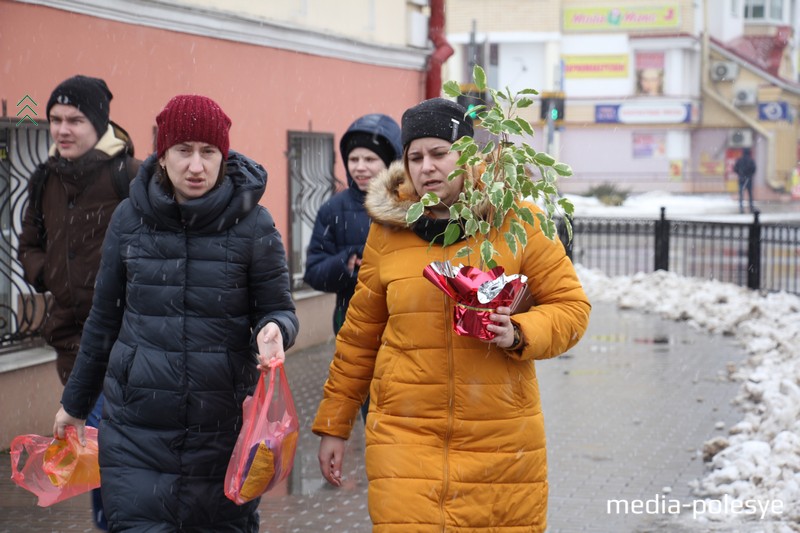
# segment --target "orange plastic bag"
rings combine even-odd
[[[271,489],[289,475],[293,466],[297,443],[299,424],[293,400],[283,365],[279,364],[270,369],[268,390],[265,385],[266,375],[262,374],[253,395],[246,398],[243,404],[243,424],[229,463],[225,478],[225,493],[228,498],[239,505],[255,499]]]
[[[80,445],[75,427],[67,426],[64,440],[31,434],[18,436],[12,440],[10,453],[12,470],[12,482],[38,496],[38,506],[46,507],[96,488],[100,486],[100,478],[98,455],[97,428],[85,426],[86,447]]]

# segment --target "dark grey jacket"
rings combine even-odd
[[[92,308],[84,330],[78,360],[61,399],[68,414],[85,419],[102,386],[106,399],[100,431],[100,460],[104,506],[112,530],[161,531],[258,531],[257,500],[239,507],[225,497],[223,479],[240,428],[242,403],[257,381],[254,335],[270,320],[281,328],[286,349],[293,344],[298,330],[283,243],[269,212],[258,203],[266,187],[266,171],[253,161],[232,151],[227,162],[227,173],[220,186],[200,198],[179,204],[159,186],[154,176],[157,160],[153,155],[144,163],[131,189],[131,196],[115,210],[105,240]]]

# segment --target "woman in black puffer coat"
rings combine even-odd
[[[114,213],[105,240],[92,308],[84,330],[77,362],[62,396],[62,408],[56,415],[54,434],[62,439],[66,425],[74,425],[82,436],[83,423],[102,388],[106,402],[99,433],[102,494],[111,531],[186,532],[258,532],[258,498],[239,507],[224,496],[224,476],[242,421],[242,403],[271,359],[284,359],[284,350],[293,345],[298,329],[283,243],[269,212],[258,203],[266,188],[266,171],[257,163],[227,148],[230,120],[214,101],[204,97],[181,95],[172,99],[158,117],[158,152],[146,160],[131,187],[131,195]]]

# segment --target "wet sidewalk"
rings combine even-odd
[[[609,505],[609,500],[650,500],[664,496],[687,503],[693,500],[687,482],[704,475],[700,450],[706,440],[722,434],[742,417],[731,404],[739,385],[727,379],[729,364],[744,361],[744,352],[729,339],[698,332],[685,325],[634,311],[620,311],[611,303],[595,302],[589,330],[579,345],[562,357],[537,363],[547,433],[550,483],[549,533],[678,531],[666,514],[626,514]],[[370,531],[363,460],[363,425],[357,425],[346,456],[344,487],[335,489],[323,484],[316,460],[318,440],[308,429],[318,403],[333,348],[331,343],[289,355],[286,366],[302,425],[295,470],[287,483],[262,499],[262,533],[305,532],[361,533]],[[0,533],[75,532],[92,531],[87,494],[45,509],[35,506],[35,498],[10,482],[10,459],[5,453],[0,459]]]

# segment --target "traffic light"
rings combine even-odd
[[[488,107],[488,103],[486,100],[486,91],[479,91],[475,84],[461,84],[459,87],[462,94],[457,97],[457,103],[466,108],[470,116],[473,120],[477,120],[477,113],[471,111],[477,106],[482,105]]]
[[[549,93],[541,93],[540,119],[544,121],[552,120],[554,122],[560,122],[564,120],[564,104],[565,100],[563,92],[553,92]]]

